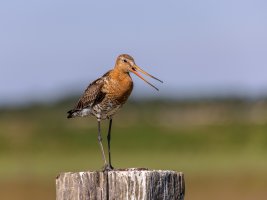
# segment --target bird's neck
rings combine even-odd
[[[124,71],[119,68],[116,68],[116,67],[112,70],[111,75],[111,77],[117,80],[126,80],[124,79],[128,80],[131,80],[131,78],[129,74],[129,72]]]

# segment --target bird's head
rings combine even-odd
[[[120,69],[121,70],[126,73],[132,72],[144,81],[157,90],[159,89],[155,87],[155,86],[150,83],[139,73],[137,72],[140,72],[162,83],[164,82],[146,72],[136,65],[134,60],[132,56],[125,54],[121,54],[123,55],[118,56],[116,63],[116,68]]]

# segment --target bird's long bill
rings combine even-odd
[[[159,79],[153,76],[146,72],[136,65],[133,66],[135,67],[131,69],[132,72],[148,84],[157,90],[159,90],[158,88],[153,85],[144,78],[141,76],[142,75],[137,72],[138,71],[139,71],[144,74],[162,83],[164,82]]]

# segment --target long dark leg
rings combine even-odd
[[[109,122],[109,126],[107,138],[108,144],[108,150],[109,162],[109,166],[107,166],[111,169],[113,169],[112,165],[111,164],[111,152],[110,147],[111,133],[112,122],[112,118],[110,118]]]
[[[98,118],[98,141],[101,149],[103,161],[104,161],[104,168],[106,168],[107,164],[106,158],[105,155],[103,146],[102,141],[101,131],[100,126],[100,121]]]

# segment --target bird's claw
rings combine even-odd
[[[103,170],[103,172],[107,171],[111,171],[115,168],[111,165],[109,164],[105,164],[107,165],[104,165]]]

